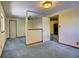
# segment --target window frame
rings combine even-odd
[[[0,18],[0,31],[1,33],[5,32],[5,19],[3,13],[1,13]]]

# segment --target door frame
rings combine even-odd
[[[16,27],[15,32],[16,30],[16,37],[14,38],[17,38],[17,21],[15,20],[9,20],[9,38],[11,38],[11,34],[10,33],[11,31],[10,26],[10,22],[14,21],[16,26],[14,27]]]

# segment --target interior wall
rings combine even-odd
[[[79,47],[79,45],[77,45],[78,43],[76,42],[79,42],[79,7],[75,7],[67,9],[61,11],[54,14],[52,14],[52,16],[57,15],[59,15],[59,42],[65,44],[77,47]]]
[[[55,33],[53,31],[53,21],[50,21],[50,34],[51,34]]]
[[[13,18],[9,17],[7,21],[7,28],[8,26],[7,33],[7,38],[9,38],[9,30],[10,32],[9,27],[9,20],[16,20],[17,26],[16,24],[17,28],[16,31],[17,29],[17,37],[25,36],[25,20],[23,19],[17,18]]]
[[[0,30],[0,56],[1,56],[4,46],[4,45],[6,41],[6,28],[4,32],[1,32]],[[1,12],[6,20],[5,14],[3,8],[1,4],[1,1],[0,4],[0,13],[1,15]],[[5,24],[6,24],[6,23],[5,22]]]
[[[7,17],[6,24],[6,28],[7,26],[6,31],[6,37],[9,38],[9,19]]]
[[[34,29],[35,28],[37,29],[39,28],[39,29],[42,29],[42,33],[41,34],[42,34],[42,38],[44,43],[45,42],[50,40],[50,18],[47,17],[42,17],[42,19],[38,19],[38,20],[36,19],[36,20],[28,20],[26,15],[26,21],[25,24],[26,24],[25,29],[26,29],[26,44],[30,44],[28,43],[28,40],[29,42],[32,42],[32,39],[31,39],[31,41],[29,41],[29,38],[30,36],[28,36],[28,31],[30,33],[28,29]],[[38,35],[38,32],[37,32],[37,35]],[[41,36],[39,33],[39,36]],[[33,35],[31,37],[32,38]],[[37,38],[39,38],[38,36]],[[38,40],[39,42],[40,40]],[[33,31],[31,32],[32,33]],[[35,36],[33,37],[34,38]],[[29,21],[30,21],[30,22]],[[28,25],[29,24],[29,25]],[[29,27],[29,28],[28,27]],[[28,29],[27,28],[28,28]],[[37,40],[36,40],[37,41]]]
[[[60,24],[61,26],[59,32],[60,33],[59,36],[60,37],[59,40],[60,38],[59,42],[67,44],[74,46],[79,47],[79,44],[78,46],[76,42],[79,42],[79,7],[77,8],[70,9],[62,12],[61,13],[59,18],[60,20]]]
[[[41,42],[43,38],[41,37],[43,36],[42,33],[43,30],[42,25],[42,18],[41,17],[39,18],[33,18],[29,20],[25,20],[28,21],[27,24],[27,29],[28,27],[26,39],[26,44],[31,44],[39,42]]]
[[[17,37],[25,36],[25,27],[24,29],[25,25],[25,20],[17,20]]]
[[[42,29],[42,18],[33,18],[35,19],[28,20],[28,29],[35,29],[33,28],[39,29],[37,28]]]

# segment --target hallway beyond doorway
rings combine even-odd
[[[50,17],[50,34],[51,40],[56,41],[54,42],[59,42],[59,26],[58,28],[59,22],[59,15],[55,15],[55,16]],[[53,38],[55,39],[52,39]]]

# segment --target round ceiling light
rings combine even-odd
[[[52,2],[50,1],[46,1],[42,4],[44,8],[50,8],[52,6]]]

